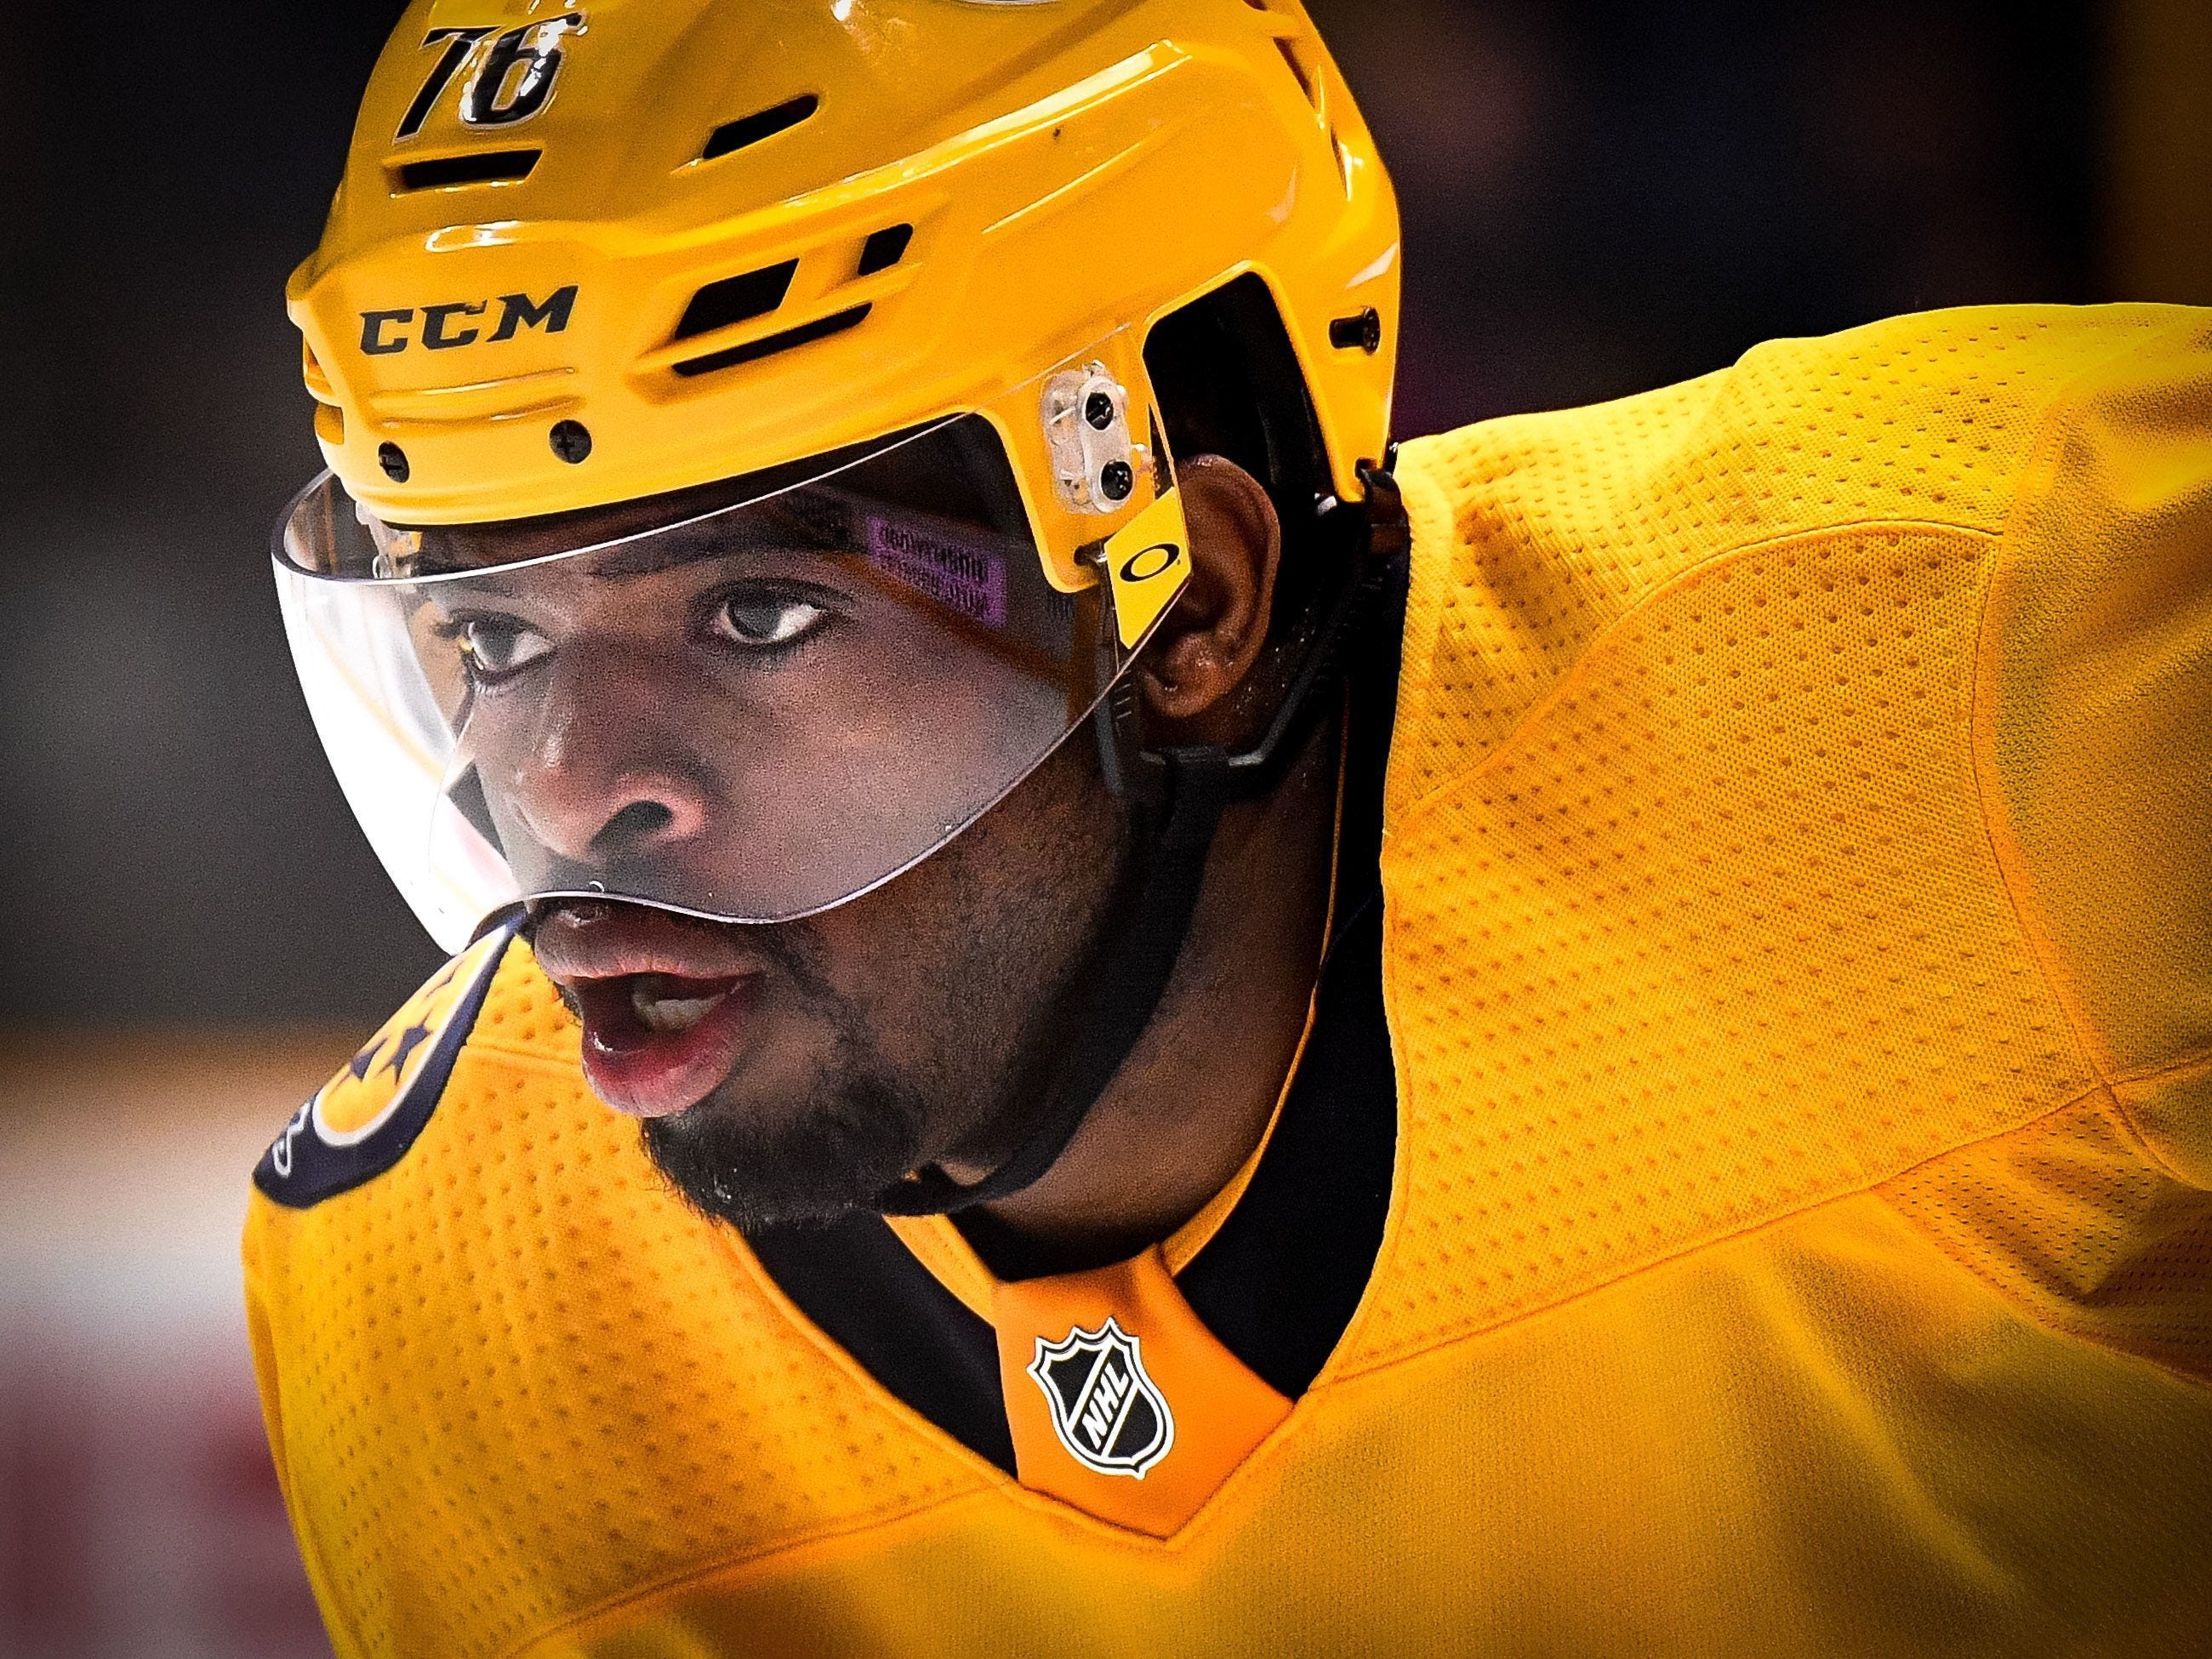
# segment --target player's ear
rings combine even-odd
[[[1241,466],[1219,456],[1201,455],[1177,466],[1177,476],[1188,528],[1193,574],[1186,590],[1167,615],[1139,671],[1147,708],[1170,721],[1190,720],[1220,707],[1249,676],[1267,640],[1282,541],[1280,521],[1264,487]]]

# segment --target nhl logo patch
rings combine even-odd
[[[1056,1344],[1038,1337],[1035,1358],[1026,1370],[1045,1395],[1054,1431],[1063,1447],[1084,1467],[1101,1474],[1128,1476],[1139,1480],[1167,1455],[1174,1443],[1175,1424],[1168,1402],[1145,1370],[1139,1338],[1125,1333],[1111,1316],[1096,1332],[1077,1327]]]

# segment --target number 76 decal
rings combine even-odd
[[[459,118],[471,127],[502,126],[522,122],[538,113],[550,100],[563,59],[560,41],[564,35],[585,32],[585,14],[573,13],[503,31],[489,27],[441,27],[428,32],[422,46],[444,48],[397,131],[398,141],[415,137],[455,76],[476,60],[462,87]]]

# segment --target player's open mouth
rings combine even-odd
[[[572,988],[585,1027],[582,1060],[595,1092],[617,1109],[641,1117],[665,1116],[684,1110],[707,1096],[734,1068],[743,1046],[756,976],[696,979],[660,972],[577,981]]]
[[[566,994],[585,1025],[581,1058],[593,1091],[610,1105],[632,1115],[651,1118],[677,1115],[702,1101],[735,1068],[743,1051],[760,975],[719,930],[628,906],[598,905],[555,910],[541,921],[535,942],[541,964]]]

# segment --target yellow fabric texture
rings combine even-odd
[[[689,1215],[579,1077],[574,1030],[521,945],[512,947],[438,1111],[396,1168],[309,1211],[254,1201],[246,1242],[252,1322],[272,1441],[303,1550],[341,1655],[1087,1654],[2181,1655],[2204,1651],[2212,1601],[2212,314],[2138,307],[1956,311],[1766,347],[1693,384],[1595,409],[1512,419],[1408,446],[1401,469],[1416,532],[1405,670],[1385,817],[1385,989],[1401,1079],[1399,1164],[1388,1232],[1364,1304],[1316,1384],[1188,1524],[1164,1540],[1115,1528],[1019,1486],[905,1409],[798,1316],[734,1237]]]

